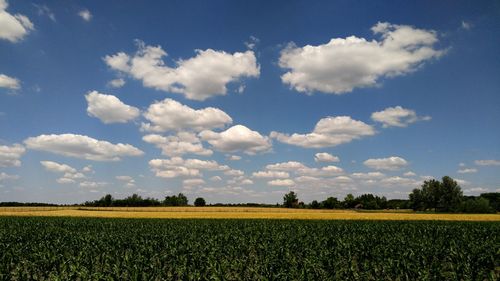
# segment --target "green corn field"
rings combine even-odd
[[[346,221],[266,220],[193,220],[118,219],[73,218],[31,218],[5,217],[0,219],[0,280],[500,280],[500,222]]]

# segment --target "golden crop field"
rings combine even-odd
[[[372,212],[349,210],[323,210],[301,209],[271,208],[239,207],[2,207],[0,210],[0,216],[41,216],[64,217],[91,217],[114,218],[156,218],[193,219],[197,218],[218,219],[300,219],[323,220],[433,220],[456,221],[500,221],[500,214],[450,214],[416,213],[409,211],[386,211]]]

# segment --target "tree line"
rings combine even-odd
[[[302,208],[319,209],[363,209],[370,210],[393,209],[412,209],[417,211],[480,213],[489,213],[500,212],[500,193],[484,193],[478,196],[464,196],[461,188],[456,181],[446,175],[441,181],[433,179],[424,181],[421,187],[413,190],[409,195],[408,199],[389,199],[371,194],[363,194],[356,197],[349,193],[342,201],[335,197],[329,197],[322,201],[314,200],[307,204],[299,200],[297,193],[291,191],[283,196],[283,204],[273,204],[250,203],[230,204],[216,203],[209,206],[270,207]],[[148,197],[144,198],[137,194],[132,195],[122,199],[116,199],[110,193],[97,200],[89,201],[82,204],[76,204],[71,206],[116,207],[136,207],[159,206],[189,206],[189,200],[182,192],[177,195],[166,196],[163,200]],[[0,202],[0,207],[5,206],[62,206],[64,205],[40,203]],[[194,200],[194,206],[207,206],[205,198],[199,197]]]
[[[333,209],[342,209],[351,208],[372,210],[389,209],[412,209],[416,211],[452,212],[475,213],[492,213],[500,211],[500,193],[484,193],[479,196],[464,196],[461,188],[456,181],[446,175],[441,181],[433,179],[425,181],[420,188],[414,189],[409,195],[408,200],[400,199],[387,200],[386,197],[381,197],[371,194],[363,194],[356,197],[349,193],[342,202],[335,197],[329,197],[321,202],[314,200],[309,204],[299,201],[298,196],[295,192],[291,191],[283,196],[283,206],[289,208]]]

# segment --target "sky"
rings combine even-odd
[[[405,198],[425,180],[450,176],[458,182],[467,196],[500,191],[500,3],[496,1],[285,1],[0,1],[0,201],[79,203],[111,194],[116,198],[137,194],[158,199],[183,192],[192,203],[196,197],[203,197],[210,203],[280,203],[285,193],[295,191],[303,202],[370,193],[391,198]]]

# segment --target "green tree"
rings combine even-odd
[[[188,204],[188,200],[186,196],[181,193],[180,193],[176,196],[177,195],[170,196],[166,196],[164,201],[163,202],[164,205],[167,206],[187,206]]]
[[[446,212],[456,212],[460,211],[460,206],[463,200],[463,194],[460,187],[457,182],[450,177],[446,176],[442,178],[441,188],[439,193],[439,197],[437,207],[437,211]]]
[[[337,198],[333,197],[328,197],[327,199],[321,202],[321,204],[322,208],[329,209],[339,208],[341,204],[340,203]]]
[[[313,200],[310,205],[310,208],[313,209],[318,209],[322,206],[320,204],[317,200]]]
[[[344,199],[343,204],[345,208],[352,208],[358,203],[355,200],[354,196],[352,194],[348,194]]]
[[[467,199],[467,200],[463,202],[462,206],[461,211],[467,213],[493,213],[496,211],[490,206],[490,202],[486,198],[482,197],[478,197],[476,198]]]
[[[361,204],[363,209],[371,209],[373,210],[378,209],[382,209],[386,208],[387,204],[387,199],[384,197],[375,196],[372,194],[364,194],[358,197],[354,200],[359,204]]]
[[[178,202],[179,206],[187,206],[188,204],[188,200],[186,196],[182,193],[179,193],[177,197],[178,197]]]
[[[450,177],[446,176],[443,177],[441,182],[434,179],[424,181],[420,189],[414,189],[412,193],[409,196],[409,205],[415,210],[425,210],[432,209],[439,212],[456,212],[460,211],[461,203],[463,200],[463,195],[460,187],[457,182]]]
[[[291,191],[283,196],[283,203],[284,207],[289,208],[297,208],[299,202],[298,197],[296,193],[292,191]]]
[[[206,202],[204,198],[199,197],[195,199],[194,204],[196,206],[205,206],[206,204]]]
[[[500,212],[500,192],[497,192],[493,193],[483,193],[479,196],[486,199],[489,201],[491,207],[498,212]]]

